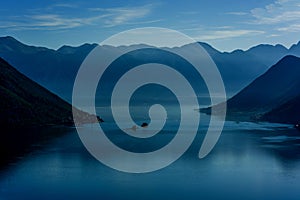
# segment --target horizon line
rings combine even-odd
[[[57,51],[62,48],[65,47],[77,48],[84,45],[100,45],[99,43],[95,42],[88,42],[82,43],[78,45],[68,44],[63,44],[61,45],[57,48],[50,47],[48,46],[44,46],[36,44],[31,44],[24,42],[17,38],[13,36],[9,35],[3,35],[5,36],[0,36],[0,38],[12,38],[17,41],[27,46],[37,47],[44,48],[48,48],[46,49]],[[262,45],[278,46],[278,45],[283,47],[288,50],[289,50],[295,45],[296,45],[300,44],[300,39],[299,41],[290,45],[290,47],[287,47],[286,45],[278,43],[274,44],[266,43],[261,43],[255,44],[251,46],[246,49],[241,48],[237,48],[233,50],[229,51],[225,51],[218,49],[212,45],[210,43],[201,41],[197,41],[198,43],[202,43],[208,45],[215,50],[221,53],[232,53],[236,51],[243,51],[245,52],[251,49],[259,46]],[[109,46],[118,48],[121,47],[128,47],[132,46],[137,45],[154,46],[152,45],[150,45],[141,43],[139,44],[119,45],[120,46],[108,45],[101,45],[104,46]],[[179,47],[179,48],[190,44],[186,44],[181,46],[165,47],[158,47],[161,48],[174,48]]]

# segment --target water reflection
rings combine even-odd
[[[58,138],[42,143],[33,151],[16,162],[9,163],[9,167],[1,170],[0,177],[0,198],[7,199],[52,199],[79,199],[83,198],[102,199],[190,199],[244,199],[297,199],[300,195],[300,149],[299,132],[288,126],[264,124],[247,124],[228,122],[225,127],[220,139],[211,154],[200,160],[197,155],[205,133],[205,127],[201,127],[200,131],[189,149],[181,158],[171,165],[161,170],[146,174],[127,174],[113,170],[101,164],[86,151],[74,130]],[[112,131],[113,137],[120,137]]]

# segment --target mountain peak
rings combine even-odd
[[[19,46],[25,46],[25,45],[13,37],[11,36],[3,36],[5,37],[0,37],[0,44],[8,45]]]
[[[9,36],[2,36],[4,37],[0,37],[0,40],[6,40],[17,41],[19,41],[14,38],[15,37]]]
[[[246,51],[252,52],[250,51],[255,51],[259,50],[260,51],[265,51],[266,49],[271,50],[271,49],[276,50],[280,50],[287,51],[288,49],[284,46],[280,44],[273,45],[269,44],[259,44],[259,45],[252,47]]]
[[[291,67],[295,67],[299,68],[298,63],[300,62],[300,58],[293,55],[288,55],[284,57],[280,60],[273,66],[270,69],[270,70],[277,67],[277,68],[280,67],[284,66]]]
[[[289,48],[290,52],[297,55],[300,50],[300,40],[297,44],[293,44],[290,48],[290,50]]]
[[[200,44],[211,56],[216,54],[220,53],[220,52],[209,44],[204,42],[198,42],[198,44]]]
[[[283,58],[274,65],[266,72],[262,75],[256,79],[250,84],[236,95],[228,100],[227,104],[228,112],[229,116],[237,117],[242,119],[247,118],[246,122],[252,118],[255,119],[263,114],[295,97],[299,95],[300,81],[299,77],[300,69],[300,58],[295,56],[289,55]]]
[[[84,43],[86,44],[83,44],[79,46],[73,46],[65,45],[61,46],[58,50],[57,48],[57,52],[64,54],[72,54],[76,52],[78,52],[84,50],[90,51],[98,45],[94,43],[92,44],[88,43]]]
[[[27,45],[19,41],[13,37],[9,36],[4,36],[6,37],[0,37],[0,52],[12,52],[16,51],[17,52],[21,52],[29,54],[37,52],[36,51],[36,50],[40,51],[44,51],[49,49],[45,47],[39,47]],[[51,50],[50,48],[49,50]]]

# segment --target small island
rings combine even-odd
[[[142,123],[141,127],[144,128],[148,127],[148,123],[144,122],[145,123]]]

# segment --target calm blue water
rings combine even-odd
[[[15,162],[11,163],[0,171],[0,199],[80,199],[85,198],[96,199],[232,199],[299,199],[300,195],[300,133],[289,126],[274,124],[260,124],[227,122],[220,139],[212,152],[205,158],[200,160],[197,156],[204,134],[200,131],[189,150],[178,160],[171,165],[161,170],[145,174],[129,174],[116,171],[105,166],[92,157],[83,146],[77,134],[75,129],[70,129],[61,137],[34,146],[34,151],[20,158]],[[111,130],[112,137],[120,138],[123,137]]]

